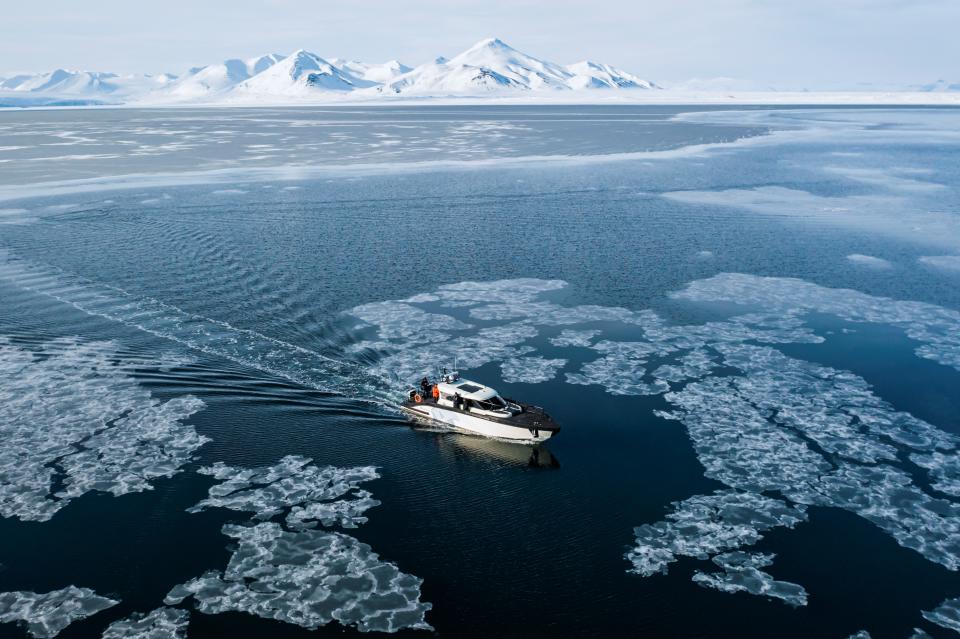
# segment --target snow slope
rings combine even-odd
[[[314,54],[301,49],[262,72],[240,83],[230,91],[227,97],[232,101],[248,98],[284,96],[288,97],[307,96],[321,92],[347,92],[362,88],[372,87],[375,83],[354,75],[345,69],[336,66]]]
[[[87,97],[91,98],[113,96],[120,98],[140,94],[169,85],[175,77],[165,73],[157,76],[146,75],[118,75],[113,73],[57,69],[47,73],[15,75],[0,82],[0,91],[68,97]]]
[[[451,59],[442,58],[411,70],[377,89],[382,93],[418,96],[443,95],[466,95],[530,91],[535,92],[601,89],[648,89],[659,88],[651,82],[605,64],[586,61],[566,67],[528,55],[495,38],[484,39]]]
[[[589,61],[583,61],[565,67],[572,76],[566,83],[573,89],[647,89],[659,88],[654,83],[606,64]]]
[[[485,69],[507,78],[517,84],[529,89],[570,89],[566,82],[573,75],[560,65],[538,59],[516,50],[499,39],[489,38],[479,42],[467,50],[451,59],[446,65],[451,67],[462,65]]]
[[[346,71],[356,77],[378,84],[385,84],[402,75],[413,69],[395,60],[391,60],[381,64],[371,64],[337,58],[330,58],[329,62],[333,65]]]
[[[285,57],[277,53],[244,60],[230,59],[220,63],[191,69],[186,75],[163,90],[154,92],[154,97],[177,99],[193,99],[205,97],[225,91],[250,78],[267,70]]]
[[[14,76],[0,81],[0,93],[12,92],[37,94],[46,97],[75,97],[98,98],[106,102],[123,102],[171,104],[180,103],[250,103],[339,100],[351,94],[358,99],[406,96],[418,98],[442,96],[476,96],[480,97],[543,94],[600,89],[613,90],[658,88],[653,83],[609,65],[593,62],[582,62],[565,67],[524,53],[495,38],[487,38],[450,59],[439,57],[432,62],[413,68],[394,60],[376,64],[338,58],[323,58],[302,48],[289,56],[273,54],[247,59],[229,59],[216,64],[192,68],[179,77],[168,74],[123,77],[110,73],[58,70],[44,74]]]

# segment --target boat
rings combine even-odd
[[[436,382],[431,383],[426,377],[421,381],[420,388],[411,390],[399,409],[412,416],[440,424],[458,431],[503,440],[526,443],[541,443],[555,436],[560,430],[560,426],[540,407],[501,397],[494,389],[476,382],[460,378],[459,374],[443,371]]]

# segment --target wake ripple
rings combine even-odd
[[[52,266],[28,262],[5,249],[0,249],[0,278],[28,291],[60,301],[88,314],[124,324],[155,336],[173,341],[194,350],[225,359],[318,391],[389,406],[395,404],[397,389],[390,386],[388,382],[369,373],[360,364],[324,354],[248,329],[238,328],[224,321],[201,316],[149,297],[139,297],[122,289],[99,283]]]

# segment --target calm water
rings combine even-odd
[[[45,593],[74,585],[121,602],[66,627],[61,637],[96,637],[115,620],[157,609],[174,586],[227,566],[238,544],[220,530],[224,524],[255,525],[251,512],[220,507],[188,513],[219,480],[196,471],[219,461],[238,469],[271,466],[288,454],[309,457],[317,466],[375,466],[380,477],[359,485],[380,502],[355,529],[321,523],[316,529],[349,535],[404,573],[422,579],[418,600],[432,605],[423,618],[437,636],[846,637],[861,629],[876,637],[907,637],[918,627],[937,638],[950,631],[921,616],[960,594],[960,464],[951,438],[960,428],[960,111],[918,109],[690,110],[659,107],[425,107],[360,109],[84,110],[0,113],[0,401],[9,404],[0,431],[19,447],[0,454],[0,590]],[[454,358],[469,377],[546,408],[564,428],[543,450],[411,427],[391,406],[423,368]],[[665,574],[644,575],[635,550],[655,543],[634,528],[668,519],[679,501],[733,490],[738,499],[770,499],[802,513],[793,526],[748,524],[712,547],[706,527],[672,531],[674,559]],[[169,422],[203,437],[137,490],[103,478],[152,455],[118,436],[79,468],[69,459],[151,402],[181,401],[189,395],[205,404]],[[203,610],[202,593],[170,606],[189,611],[189,637],[306,636],[306,628],[248,612]],[[728,569],[728,590],[786,581],[803,587],[807,603],[707,587],[694,574],[726,574],[712,556],[737,551],[775,555],[759,576]],[[28,435],[49,431],[74,449],[43,452]],[[357,634],[355,622],[317,624],[316,635]],[[366,603],[360,618],[403,606],[387,598]],[[879,472],[845,490],[830,487],[865,469]],[[295,589],[278,597],[284,610],[308,597]],[[271,519],[289,536],[288,502]],[[400,635],[429,636],[431,631],[400,622]],[[12,623],[0,625],[0,636],[26,636]],[[339,584],[348,603],[365,587]],[[701,510],[687,522],[717,523]],[[893,423],[882,435],[870,424]]]

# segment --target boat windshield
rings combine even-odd
[[[506,408],[506,404],[502,398],[496,395],[485,401],[477,401],[475,402],[478,408],[485,410],[498,411]]]

